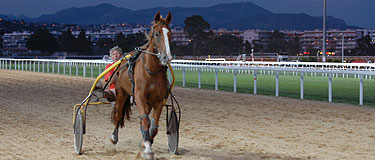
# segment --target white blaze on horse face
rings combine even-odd
[[[164,36],[164,41],[166,49],[166,53],[168,57],[169,61],[173,58],[172,57],[169,44],[168,34],[169,30],[166,28],[162,28]]]

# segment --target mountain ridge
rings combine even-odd
[[[160,7],[136,10],[132,10],[120,7],[117,7],[107,3],[103,3],[98,5],[79,8],[73,7],[61,10],[53,14],[40,15],[39,17],[27,19],[27,21],[38,22],[55,22],[59,23],[84,25],[93,24],[118,23],[149,24],[153,19],[156,12],[159,11],[166,16],[168,12],[172,12],[172,24],[178,26],[184,26],[184,19],[193,15],[201,15],[211,26],[211,28],[220,28],[246,30],[246,29],[279,30],[307,30],[322,29],[322,17],[316,17],[303,13],[274,13],[263,8],[251,2],[240,2],[238,3],[227,3],[219,4],[209,7]],[[327,29],[357,29],[361,27],[348,26],[344,20],[330,16],[327,16]]]

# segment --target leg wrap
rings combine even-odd
[[[150,141],[152,144],[152,140],[151,140],[149,132],[144,130],[143,126],[141,124],[140,128],[140,132],[141,130],[142,136],[144,141]],[[139,119],[141,119],[141,123],[143,119],[146,118],[148,119],[150,125],[150,120],[147,114],[145,114]]]
[[[154,137],[156,134],[156,130],[157,132],[158,127],[155,123],[154,117],[153,119],[151,116],[150,120],[151,118],[151,125],[149,131],[150,137]]]

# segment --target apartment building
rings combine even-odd
[[[182,28],[176,28],[172,29],[171,41],[176,43],[176,45],[185,45],[185,46],[189,44],[190,41],[191,43],[191,41],[187,36],[187,35]]]
[[[344,48],[344,52],[349,52],[356,47],[357,43],[357,40],[364,36],[364,30],[329,30],[325,33],[327,33],[326,38],[326,48],[327,52],[333,52],[337,55],[341,55],[342,51],[342,48]],[[314,31],[305,31],[301,42],[302,42],[303,47],[301,48],[304,50],[315,49],[322,50],[323,42],[323,35],[322,31],[316,30]]]
[[[29,37],[30,39],[31,33],[29,32],[13,32],[11,33],[5,33],[3,36],[3,50],[6,52],[13,53],[18,52],[16,53],[27,52],[28,50],[26,46],[26,41]]]

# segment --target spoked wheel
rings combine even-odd
[[[169,115],[168,120],[169,123],[167,124],[168,126],[168,142],[169,152],[172,154],[176,154],[178,150],[179,134],[179,124],[177,115],[175,111],[173,110],[171,110]]]
[[[74,141],[75,153],[79,155],[82,154],[82,150],[83,136],[84,129],[83,126],[83,122],[82,111],[78,108],[79,110],[77,114],[76,114],[74,126]]]

